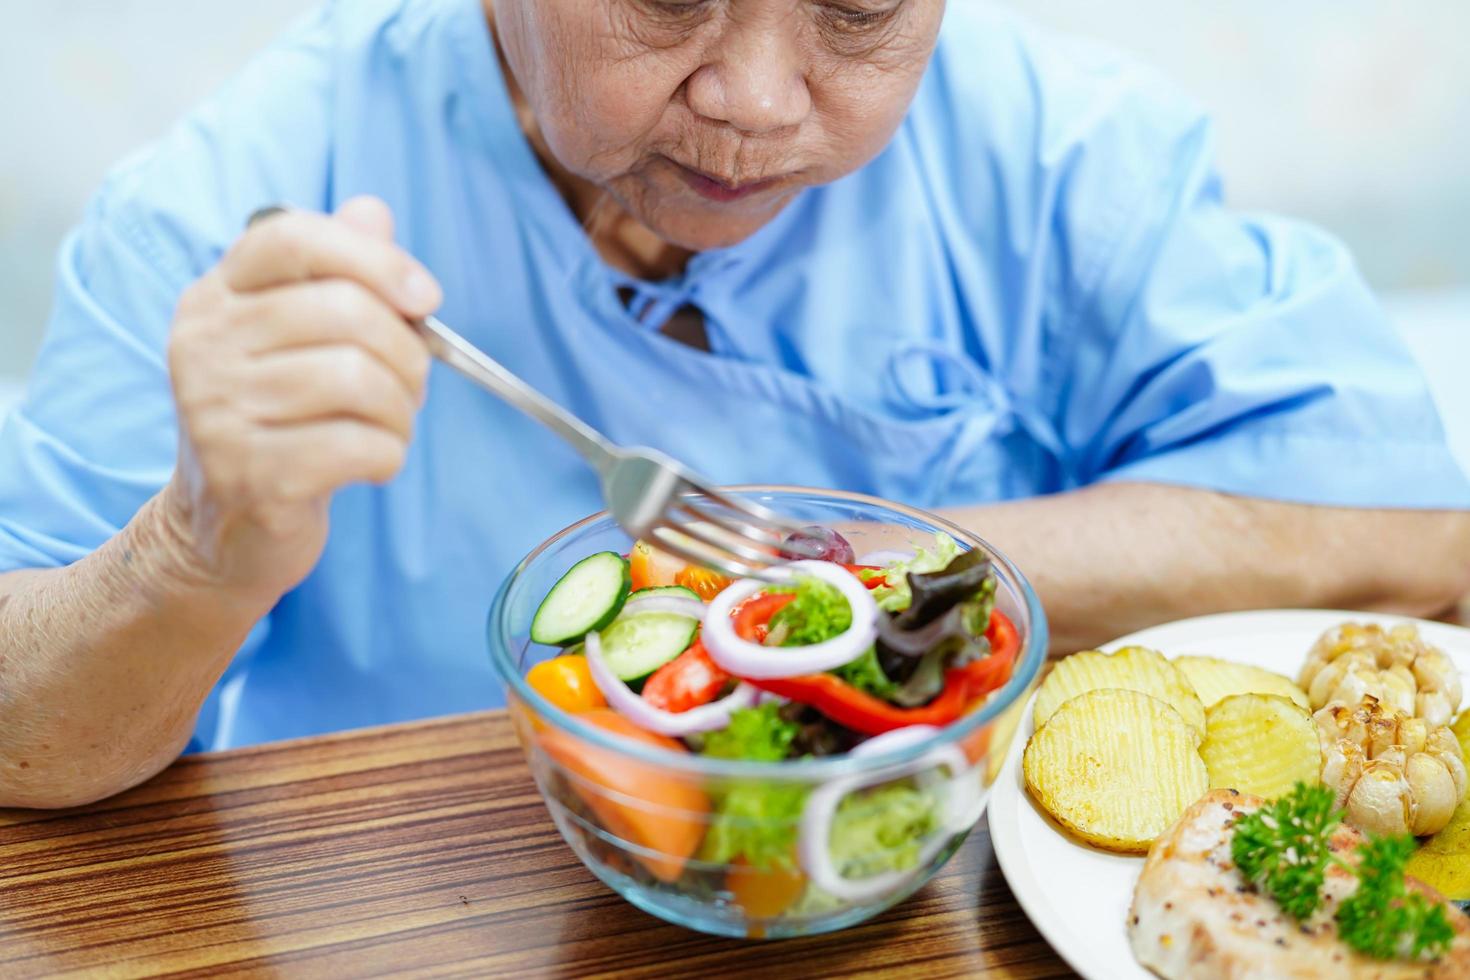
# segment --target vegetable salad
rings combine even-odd
[[[831,529],[814,527],[788,539],[783,581],[731,580],[706,569],[681,564],[639,541],[627,556],[603,552],[578,561],[551,589],[533,619],[532,640],[564,648],[560,655],[532,666],[526,680],[548,701],[602,728],[677,752],[759,763],[883,751],[922,741],[974,709],[1009,678],[1020,645],[1015,626],[994,607],[997,581],[988,557],[940,534],[931,549],[856,557],[848,541]],[[904,775],[874,788],[843,780],[817,788],[776,779],[725,781],[697,800],[641,765],[635,777],[612,759],[589,760],[585,745],[574,751],[561,733],[544,732],[546,751],[597,785],[643,801],[666,803],[661,825],[641,826],[600,792],[587,800],[608,830],[661,854],[639,860],[656,879],[673,883],[684,871],[677,857],[729,867],[724,885],[749,915],[766,917],[866,899],[902,883],[905,873],[931,859],[940,845],[973,824],[979,802]],[[920,760],[957,776],[985,753],[981,745],[941,747]]]

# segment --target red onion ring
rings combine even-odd
[[[805,805],[799,829],[798,855],[803,871],[816,886],[840,899],[856,903],[876,900],[902,887],[929,864],[955,835],[967,831],[978,819],[986,801],[965,752],[953,743],[941,745],[913,761],[831,781],[811,792]],[[841,800],[853,791],[925,771],[941,766],[949,771],[949,779],[938,784],[943,788],[942,817],[939,828],[921,846],[915,866],[905,871],[889,871],[861,879],[845,878],[830,858],[830,837],[833,820]],[[916,725],[884,733],[858,745],[850,754],[854,756],[870,755],[922,742],[939,733],[934,726]]]
[[[703,640],[713,662],[736,677],[760,679],[780,678],[822,672],[849,663],[865,652],[875,641],[878,609],[865,584],[842,566],[829,562],[809,560],[793,562],[780,567],[778,573],[788,580],[801,576],[816,578],[834,586],[847,600],[851,609],[851,626],[843,633],[817,644],[793,647],[770,647],[741,638],[735,632],[730,616],[737,605],[768,586],[769,582],[748,578],[730,585],[712,600],[705,615],[703,627]]]

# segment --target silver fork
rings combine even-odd
[[[804,553],[806,540],[786,543],[789,535],[800,530],[800,525],[754,502],[723,492],[670,457],[649,448],[619,446],[560,406],[431,315],[410,325],[422,334],[432,355],[471,381],[552,430],[578,451],[599,475],[603,496],[611,516],[633,539],[648,541],[673,557],[736,577],[774,578],[772,569],[784,562],[781,551]],[[249,218],[249,225],[289,209],[274,205],[257,211]]]
[[[755,502],[722,492],[667,455],[644,447],[620,447],[527,383],[431,315],[412,325],[422,333],[432,354],[465,377],[555,432],[580,453],[599,475],[603,496],[612,517],[632,538],[648,541],[674,557],[736,577],[771,577],[770,569],[786,561],[779,552],[804,552],[804,540],[788,543],[787,538],[802,526]]]

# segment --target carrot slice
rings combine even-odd
[[[767,868],[753,867],[741,856],[732,861],[726,876],[726,887],[748,917],[760,919],[777,917],[796,901],[804,893],[807,883],[805,876],[794,863],[790,868],[773,867]]]
[[[611,833],[650,852],[631,855],[661,881],[671,882],[678,878],[704,836],[710,804],[708,797],[690,777],[683,777],[587,743],[561,730],[546,730],[538,738],[545,753],[575,777],[567,781]],[[642,730],[612,709],[602,708],[579,714],[579,719],[614,733],[675,752],[687,752],[680,742]]]

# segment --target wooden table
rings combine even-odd
[[[526,769],[506,715],[494,712],[189,757],[133,792],[67,813],[0,811],[0,978],[67,974],[115,977],[243,974],[336,978],[386,974],[493,977],[614,975],[632,977],[748,975],[819,977],[890,972],[908,977],[973,975],[987,970],[1005,978],[1071,975],[1017,907],[994,858],[983,822],[948,866],[916,896],[870,923],[833,935],[765,943],[714,939],[667,925],[627,904],[587,872],[556,832]]]

